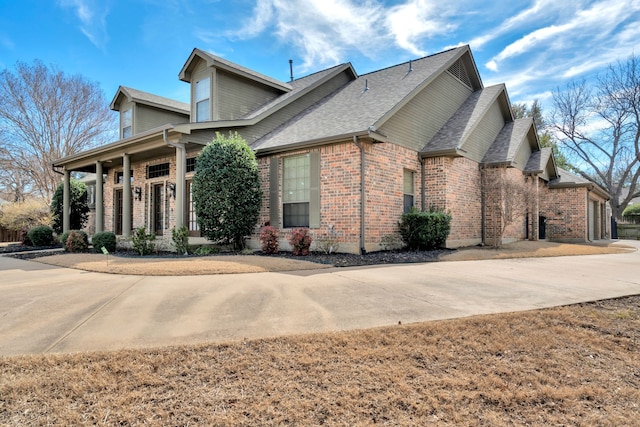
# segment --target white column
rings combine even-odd
[[[123,237],[130,237],[132,227],[131,208],[131,175],[130,154],[123,154],[123,199],[122,204],[123,208],[122,223],[122,233]]]
[[[103,166],[101,161],[96,161],[96,174],[95,197],[95,231],[96,233],[104,231],[104,205],[103,182]]]
[[[184,145],[178,145],[176,148],[176,178],[175,217],[175,228],[180,227],[184,224],[185,202],[186,181],[185,177],[186,169],[186,154]]]
[[[63,197],[63,232],[67,232],[70,231],[70,171],[65,169],[64,172]]]

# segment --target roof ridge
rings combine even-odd
[[[380,72],[412,63],[430,58],[456,50],[466,46],[460,46],[438,52],[428,55],[415,59],[411,59],[407,61],[375,70],[360,75],[359,77],[361,77],[373,74]]]

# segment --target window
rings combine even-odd
[[[403,177],[403,212],[406,213],[410,212],[412,207],[414,206],[414,173],[408,170],[404,170]]]
[[[161,164],[151,165],[147,166],[147,179],[162,177],[163,176],[168,176],[170,172],[170,167],[169,163],[163,163]]]
[[[115,184],[123,184],[123,171],[119,171],[115,173]],[[130,171],[130,181],[133,182],[134,180],[133,175],[133,171]]]
[[[122,138],[127,138],[132,136],[132,109],[127,109],[121,113]]]
[[[186,161],[186,173],[194,172],[195,170],[196,161],[196,157],[191,157],[193,158],[187,158]]]
[[[207,77],[201,80],[196,81],[195,92],[196,114],[196,121],[199,122],[210,121],[210,78]]]
[[[285,228],[296,227],[309,227],[310,178],[310,157],[307,153],[307,155],[284,158],[283,177],[283,225]]]
[[[88,185],[86,186],[87,192],[87,203],[90,208],[95,208],[95,204],[96,202],[95,198],[96,192],[96,186],[94,185]]]

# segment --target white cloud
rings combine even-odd
[[[397,47],[414,55],[423,56],[426,52],[419,45],[425,39],[449,32],[455,26],[444,18],[452,13],[435,0],[408,0],[403,3],[392,6],[385,6],[380,0],[257,0],[251,17],[245,21],[241,29],[232,33],[233,37],[248,39],[257,37],[270,30],[277,38],[279,42],[293,45],[299,51],[304,63],[301,68],[305,70],[321,65],[331,65],[345,60],[348,52],[356,51],[365,56],[371,58],[390,48]]]
[[[72,9],[80,22],[80,30],[94,45],[100,49],[105,49],[108,39],[108,35],[106,25],[106,17],[109,12],[106,1],[92,0],[59,0],[59,4],[64,8]]]

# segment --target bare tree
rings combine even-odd
[[[16,63],[15,72],[5,69],[0,72],[0,162],[3,167],[0,183],[10,198],[19,199],[30,193],[50,200],[61,179],[52,169],[51,162],[105,142],[114,126],[114,118],[102,91],[97,83],[87,81],[80,75],[68,76],[54,67],[48,68],[39,60],[30,65],[22,62]]]
[[[554,94],[554,111],[551,117],[552,125],[564,151],[582,176],[596,182],[608,191],[612,197],[611,205],[614,216],[620,220],[623,210],[633,198],[640,196],[638,181],[640,173],[640,60],[635,56],[631,56],[626,62],[610,65],[606,74],[598,78],[596,84],[590,85],[583,81],[571,81],[562,92],[559,88]],[[629,190],[627,197],[622,197],[622,187],[628,185]]]
[[[484,211],[484,220],[485,234],[488,244],[496,248],[501,246],[507,230],[509,226],[525,218],[526,214],[531,211],[531,206],[534,195],[524,181],[509,174],[507,168],[501,167],[486,167],[481,170],[481,188]]]

